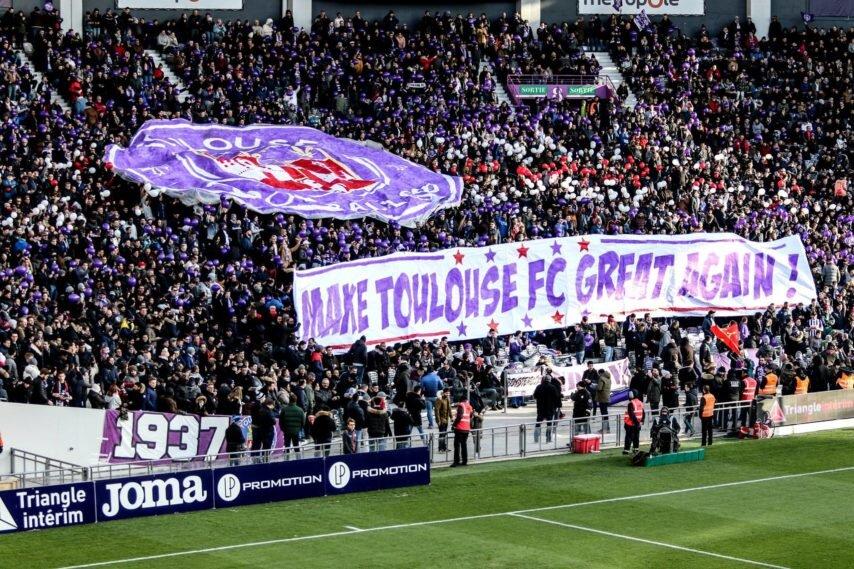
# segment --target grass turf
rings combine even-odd
[[[450,562],[487,567],[606,567],[689,566],[693,568],[750,566],[739,561],[704,555],[696,550],[784,567],[852,567],[854,560],[854,469],[840,472],[527,513],[538,521],[510,515],[341,535],[153,559],[111,566],[141,568],[221,568],[287,565],[321,567],[433,567]],[[349,531],[345,526],[367,528],[530,509],[854,466],[854,429],[758,441],[715,443],[705,461],[652,468],[630,468],[627,458],[610,451],[598,456],[570,455],[435,470],[431,486],[148,518],[0,536],[0,567],[17,569],[66,566],[297,537]],[[655,544],[587,531],[591,529],[638,538]]]

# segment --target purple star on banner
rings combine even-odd
[[[485,254],[486,258],[488,262],[494,262],[494,261],[496,254],[493,250],[489,249]]]
[[[551,245],[551,249],[554,255],[561,253],[561,245],[556,241]]]
[[[532,325],[532,320],[527,313],[522,319],[522,321],[524,324],[526,328],[530,328]]]
[[[623,0],[614,0],[613,4],[612,2],[612,7],[616,12],[620,12],[623,4]]]
[[[461,336],[465,336],[467,332],[467,327],[464,322],[461,322],[457,327],[459,335]]]
[[[583,311],[581,313],[583,317],[589,317],[591,313],[591,312],[585,307]]]

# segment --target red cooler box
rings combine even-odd
[[[587,434],[583,435],[577,435],[573,437],[573,453],[586,454],[600,451],[601,436],[597,434]]]

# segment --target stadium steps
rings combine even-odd
[[[479,66],[478,75],[485,70],[490,73],[495,83],[495,93],[499,105],[506,103],[511,110],[511,114],[515,115],[515,106],[513,101],[507,92],[504,85],[497,79],[494,68],[490,62],[485,59],[482,59]]]
[[[602,67],[601,73],[609,77],[615,88],[618,88],[625,80],[617,65],[612,59],[609,53],[604,51],[590,51],[587,55],[592,55],[599,63]],[[623,104],[632,108],[638,103],[637,99],[633,92],[629,89],[629,95]]]
[[[173,85],[174,85],[177,91],[177,98],[179,102],[183,103],[189,95],[183,81],[175,74],[171,67],[157,50],[148,49],[144,52],[151,57],[156,67],[161,67],[164,73],[165,78]]]
[[[47,82],[42,72],[38,70],[24,50],[17,50],[16,53],[20,61],[24,66],[28,67],[37,84],[42,84]],[[65,112],[70,112],[71,108],[70,103],[54,89],[51,88],[51,103],[60,107]]]

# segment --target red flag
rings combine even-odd
[[[731,321],[729,325],[723,329],[716,325],[718,324],[713,324],[711,328],[712,333],[721,341],[725,344],[730,351],[737,355],[740,353],[739,346],[740,336],[738,323]]]

